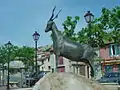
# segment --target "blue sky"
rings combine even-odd
[[[86,11],[90,10],[95,16],[95,17],[99,17],[101,14],[101,9],[102,7],[111,8],[115,7],[116,5],[120,5],[120,0],[0,0],[0,45],[2,45],[6,43],[10,40],[12,43],[12,44],[21,46],[24,45],[30,46],[34,46],[34,41],[32,35],[34,32],[35,31],[39,32],[40,34],[40,38],[38,42],[38,46],[44,46],[42,45],[52,44],[52,42],[49,36],[50,36],[50,33],[46,33],[44,32],[47,21],[51,15],[52,8],[53,8],[55,4],[57,6],[56,11],[57,11],[61,8],[62,8],[62,12],[60,13],[58,18],[55,21],[59,29],[62,30],[62,24],[68,15],[71,16],[80,16],[80,21],[76,30],[80,30],[80,28],[84,27],[87,25],[83,17],[86,12]]]

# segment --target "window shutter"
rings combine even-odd
[[[61,64],[59,65],[63,64],[63,57],[61,55],[59,58],[58,64]]]
[[[119,48],[119,44],[115,44],[115,52],[116,54],[114,55],[119,55],[120,53]]]
[[[119,49],[119,56],[120,54],[120,44],[118,45]]]
[[[112,50],[111,45],[107,46],[109,47],[109,56],[113,55],[112,54],[111,51],[111,48]]]

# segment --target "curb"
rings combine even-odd
[[[14,90],[32,90],[32,88],[19,88],[17,89],[11,89]]]

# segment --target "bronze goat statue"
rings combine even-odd
[[[86,44],[81,44],[73,41],[64,36],[59,32],[61,31],[58,31],[57,27],[54,21],[54,19],[56,19],[61,10],[59,11],[55,17],[54,16],[54,12],[56,7],[55,6],[52,12],[52,15],[47,23],[47,28],[46,26],[45,32],[52,31],[53,39],[53,50],[56,56],[56,67],[58,64],[58,57],[61,56],[65,57],[71,60],[72,61],[83,62],[87,64],[91,67],[91,76],[94,76],[94,69],[93,65],[94,65],[93,59],[95,55],[94,49],[90,46]]]

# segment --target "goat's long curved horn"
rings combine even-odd
[[[61,11],[63,10],[61,8],[58,13],[56,15],[52,20],[56,19]]]
[[[54,16],[54,12],[56,7],[55,5],[52,11],[52,15],[49,20],[54,20],[52,19]]]

